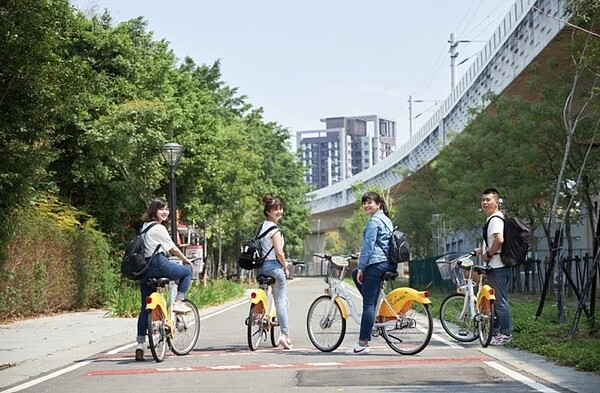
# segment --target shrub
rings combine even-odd
[[[109,254],[109,245],[100,232],[94,229],[91,221],[81,224],[77,216],[82,214],[55,201],[24,210],[18,210],[13,213],[13,227],[7,249],[7,258],[0,268],[0,280],[6,283],[0,290],[0,314],[3,320],[69,310],[100,306],[107,300],[116,277]]]

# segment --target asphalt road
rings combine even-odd
[[[346,338],[340,349],[332,353],[322,353],[315,349],[308,339],[305,326],[306,313],[312,300],[322,293],[325,285],[322,279],[299,277],[289,282],[290,313],[292,350],[272,348],[267,341],[258,351],[252,352],[247,348],[245,319],[248,312],[247,299],[241,299],[217,308],[204,308],[200,340],[192,353],[181,357],[170,354],[163,363],[155,363],[147,352],[147,362],[134,362],[134,347],[135,321],[131,319],[103,318],[102,311],[65,315],[0,326],[0,364],[8,365],[0,372],[0,390],[7,392],[118,392],[146,390],[206,390],[212,392],[314,392],[439,392],[451,390],[465,392],[495,391],[510,392],[598,392],[600,377],[557,366],[540,357],[510,348],[496,347],[481,348],[477,342],[465,344],[453,341],[437,323],[431,343],[423,352],[414,356],[401,356],[390,350],[381,338],[374,338],[369,356],[347,356],[342,352],[354,343],[358,335],[358,326],[350,319]]]

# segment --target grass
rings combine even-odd
[[[205,286],[197,282],[193,282],[186,296],[193,301],[199,308],[221,304],[229,300],[237,298],[243,295],[246,287],[242,284],[229,280],[219,280],[209,283]],[[107,309],[111,315],[119,317],[137,317],[141,308],[141,304],[139,287],[134,283],[125,282],[119,288],[114,291],[110,298]]]
[[[567,299],[567,310],[565,323],[559,324],[556,300],[552,295],[546,298],[542,312],[539,318],[535,318],[540,301],[541,295],[509,294],[509,302],[512,314],[514,331],[513,333],[514,341],[507,346],[524,350],[541,355],[560,365],[572,367],[581,371],[588,371],[600,375],[600,328],[591,324],[583,312],[576,332],[571,339],[567,336],[573,325],[577,306],[577,302],[574,296]],[[431,307],[435,317],[439,317],[439,310],[441,303],[448,294],[434,291],[429,295],[432,302]]]

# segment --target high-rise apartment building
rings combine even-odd
[[[302,153],[301,157],[306,169],[305,176],[306,183],[314,185],[315,189],[323,188],[349,178],[373,165],[391,154],[396,149],[396,125],[394,121],[373,115],[366,116],[336,117],[321,119],[325,124],[325,129],[317,130],[301,131],[297,133],[297,145]]]

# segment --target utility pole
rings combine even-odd
[[[454,33],[450,33],[450,40],[448,41],[450,44],[450,51],[449,49],[450,57],[451,79],[451,91],[452,91],[455,85],[456,62],[456,58],[458,57],[457,47],[459,42],[454,40]]]
[[[412,113],[412,97],[413,96],[409,95],[408,103],[409,121],[409,140],[412,139],[412,122],[413,118]]]
[[[455,78],[457,63],[456,65],[456,59],[459,54],[457,51],[457,47],[459,43],[486,42],[484,41],[460,40],[456,41],[454,38],[454,33],[450,33],[450,39],[448,42],[450,43],[450,47],[449,51],[450,55],[451,79],[451,92],[455,85]],[[459,66],[469,59],[468,58],[458,64]]]
[[[415,119],[422,115],[424,112],[419,113],[418,115],[413,118],[412,111],[412,106],[413,102],[415,103],[419,103],[434,102],[436,106],[440,101],[441,100],[414,100],[412,99],[412,95],[409,95],[408,103],[409,131],[409,138],[412,139],[413,119]]]

